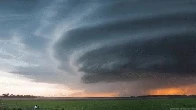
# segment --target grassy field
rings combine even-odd
[[[40,110],[196,110],[196,99],[192,98],[187,98],[189,99],[147,99],[143,100],[139,99],[133,100],[75,100],[69,101],[63,100],[65,101],[45,100],[1,100],[1,106],[0,110],[32,110],[32,109],[34,105],[38,105],[40,106]]]

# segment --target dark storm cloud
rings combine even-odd
[[[46,48],[46,44],[48,43],[48,39],[44,38],[40,35],[36,35],[35,32],[37,30],[41,27],[40,24],[42,23],[40,23],[42,19],[46,19],[43,15],[46,13],[44,9],[53,2],[50,2],[52,1],[47,2],[44,0],[41,1],[37,0],[4,0],[0,1],[0,14],[1,12],[0,19],[0,26],[1,24],[0,31],[0,40],[7,40],[13,38],[14,36],[18,36],[23,40],[21,41],[31,49],[39,50],[40,49]],[[17,32],[17,35],[13,35],[16,34]]]
[[[196,33],[195,29],[196,23],[196,2],[189,0],[186,1],[180,0],[167,1],[155,0],[148,1],[140,0],[129,1],[109,1],[111,2],[100,1],[90,2],[90,5],[84,8],[77,9],[79,13],[74,16],[80,17],[81,13],[85,13],[84,9],[87,8],[92,9],[91,5],[96,4],[97,7],[90,13],[81,19],[74,28],[68,29],[62,37],[56,43],[54,48],[55,50],[55,56],[60,62],[60,68],[68,72],[72,71],[73,67],[77,68],[77,71],[85,73],[82,79],[85,83],[90,83],[106,81],[106,82],[121,81],[131,81],[139,79],[146,79],[159,77],[161,79],[162,76],[175,77],[184,77],[195,76],[196,68],[195,70],[196,58]],[[77,55],[73,55],[76,51]],[[70,65],[70,61],[73,65]]]
[[[0,12],[2,12],[2,14],[8,14],[8,12],[15,13],[19,13],[26,14],[31,13],[35,9],[39,2],[39,0],[1,0],[0,3],[1,10]]]
[[[34,24],[37,16],[36,14],[38,9],[40,10],[42,2],[40,2],[37,0],[1,0],[0,3],[0,14],[1,12],[0,19],[0,26],[1,24],[0,31],[0,40],[3,39],[9,39],[13,37],[13,33],[20,30],[25,33],[27,31],[29,31],[29,29],[27,29],[27,24],[34,22]],[[30,31],[32,32],[32,27]]]

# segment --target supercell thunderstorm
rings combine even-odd
[[[72,22],[54,45],[55,58],[60,62],[59,68],[71,74],[74,73],[82,74],[82,81],[85,83],[109,82],[124,81],[131,81],[143,79],[166,79],[169,77],[194,77],[196,71],[195,67],[196,63],[196,3],[192,0],[167,0],[163,1],[159,0],[151,0],[147,1],[141,0],[123,0],[119,1],[115,0],[93,0],[95,1],[81,2],[70,2],[73,6],[70,13],[73,12],[69,20]],[[66,12],[65,15],[69,12]]]

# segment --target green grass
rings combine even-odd
[[[0,102],[3,103],[4,107],[8,107],[7,108],[6,110],[13,110],[15,107],[15,110],[17,110],[17,108],[24,108],[21,110],[31,110],[31,107],[32,109],[34,105],[39,105],[41,110],[62,110],[64,107],[64,110],[82,110],[83,107],[83,110],[170,110],[170,108],[195,108],[195,110],[196,110],[196,99],[190,98],[188,99],[157,99],[133,100],[88,100],[84,101],[80,100],[74,101],[63,101],[45,100],[46,101],[40,100],[4,100]]]

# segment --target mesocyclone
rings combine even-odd
[[[69,26],[55,43],[54,48],[55,57],[60,63],[60,68],[65,71],[71,74],[75,71],[83,73],[82,80],[85,83],[93,83],[105,81],[113,82],[118,81],[131,81],[143,78],[151,78],[165,76],[171,77],[180,76],[186,77],[195,76],[196,68],[195,70],[196,60],[196,2],[192,0],[147,0],[96,0],[78,1],[76,0],[69,3],[73,6],[65,13],[72,13],[71,16],[67,16],[67,23],[71,22]],[[77,70],[73,70],[74,67]]]

